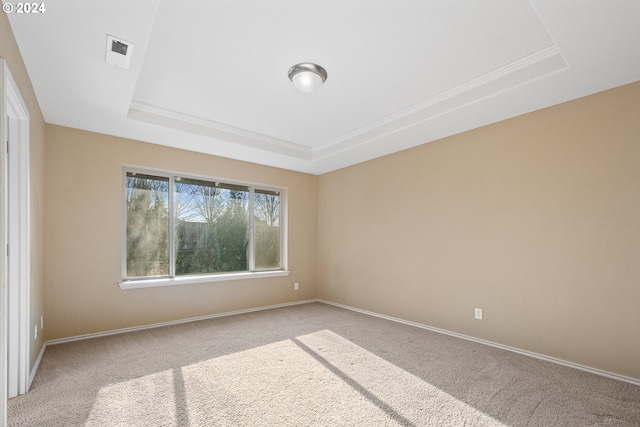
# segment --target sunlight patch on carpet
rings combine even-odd
[[[148,425],[167,425],[167,420],[177,420],[176,415],[174,384],[174,376],[172,370],[167,370],[127,381],[113,384],[101,388],[97,396],[85,425],[87,427],[96,427],[108,425],[125,425],[129,426]]]
[[[397,414],[397,421],[401,424],[410,425],[411,420],[430,420],[435,425],[447,425],[454,419],[465,419],[473,425],[488,425],[497,426],[504,425],[481,411],[434,386],[379,356],[368,351],[328,329],[296,338],[306,347],[315,354],[315,358],[319,360],[336,374],[388,412]]]
[[[180,426],[217,424],[228,425],[246,425],[260,420],[286,425],[398,425],[413,426],[416,421],[428,419],[436,425],[449,425],[454,420],[464,419],[478,426],[498,426],[503,424],[379,356],[328,330],[317,332],[265,345],[106,386],[100,389],[85,426],[97,426],[115,423],[125,425],[173,425]]]

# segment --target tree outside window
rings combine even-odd
[[[176,176],[165,177],[126,171],[126,278],[135,278],[213,274],[281,269],[281,191],[257,188],[250,186]]]

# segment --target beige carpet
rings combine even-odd
[[[322,304],[312,303],[52,346],[48,346],[30,393],[9,401],[9,426],[324,426],[640,426],[640,387],[462,340]]]

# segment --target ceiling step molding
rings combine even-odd
[[[499,94],[506,91],[568,68],[568,65],[557,46],[552,45],[450,89],[395,113],[311,149],[302,145],[186,114],[135,101],[131,103],[127,118],[221,140],[300,159],[310,161],[318,160],[338,154],[362,145],[371,143],[380,138],[389,136],[445,114]]]
[[[312,160],[311,150],[307,147],[297,144],[213,121],[138,102],[132,101],[126,118],[212,138],[242,145],[304,160]]]
[[[356,147],[404,130],[439,116],[536,80],[549,75],[570,68],[557,46],[553,45],[480,76],[384,118],[316,147],[313,151],[313,159],[316,160],[337,154]]]

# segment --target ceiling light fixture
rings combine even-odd
[[[324,83],[327,78],[327,71],[322,67],[312,63],[300,63],[290,68],[287,75],[297,89],[303,92],[308,93],[312,92]]]

